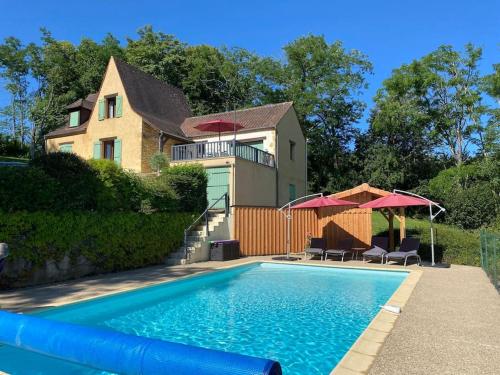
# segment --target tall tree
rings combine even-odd
[[[261,83],[266,83],[267,87],[261,100],[268,103],[277,100],[292,100],[308,139],[310,188],[315,191],[324,190],[337,190],[349,185],[351,167],[350,158],[350,147],[358,132],[355,124],[363,115],[365,104],[360,98],[361,91],[367,87],[366,77],[372,70],[372,66],[365,55],[356,50],[347,51],[339,41],[329,44],[323,36],[308,35],[294,41],[284,47],[285,57],[283,64],[268,58],[263,60],[258,68],[258,78]]]

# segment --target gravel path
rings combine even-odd
[[[434,269],[424,268],[424,272],[406,306],[378,355],[369,374],[500,374],[500,297],[480,267],[453,266],[449,269]]]

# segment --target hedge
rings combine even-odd
[[[480,252],[479,231],[475,230],[464,230],[455,226],[438,223],[434,225],[436,237],[435,240],[435,260],[449,263],[476,266],[480,266]],[[421,240],[421,244],[419,253],[424,260],[431,260],[430,233],[430,225],[428,219],[415,219],[407,217],[406,220],[407,236],[416,237]],[[386,219],[378,212],[373,212],[373,226],[372,230],[374,235],[388,235],[388,225]],[[394,236],[397,245],[399,238],[399,223],[394,219]]]
[[[36,213],[19,212],[15,213],[0,213],[0,242],[8,242],[10,250],[9,262],[21,259],[29,263],[33,268],[44,265],[46,261],[61,261],[67,254],[73,262],[81,254],[95,267],[97,272],[111,272],[142,267],[164,262],[166,256],[182,244],[184,228],[192,222],[194,215],[187,213],[158,213],[150,215],[129,212],[125,213],[68,212],[62,213],[34,212]]]

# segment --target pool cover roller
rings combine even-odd
[[[278,362],[267,359],[208,349],[120,333],[115,331],[83,326],[24,315],[0,311],[0,343],[101,370],[122,374],[141,374],[206,375],[281,375],[281,368]]]

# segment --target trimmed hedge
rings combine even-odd
[[[480,266],[480,252],[479,231],[464,230],[454,226],[438,223],[434,225],[436,237],[435,240],[435,260],[449,263],[476,266]],[[419,253],[424,260],[431,260],[430,237],[430,225],[428,219],[417,219],[406,217],[407,236],[420,238],[421,242]],[[373,224],[372,231],[374,235],[381,235],[388,236],[388,225],[386,219],[378,212],[374,212],[372,223]],[[394,220],[394,237],[398,246],[399,234],[399,224],[397,220]]]
[[[208,177],[205,168],[200,164],[188,164],[186,165],[178,165],[163,169],[162,173],[162,177],[165,181],[177,194],[179,201],[179,208],[184,211],[193,212],[201,212],[207,208],[207,189]]]
[[[33,213],[20,212],[7,214],[0,212],[0,242],[8,242],[10,250],[9,263],[21,259],[28,263],[33,271],[37,267],[43,267],[47,261],[60,261],[67,255],[73,263],[82,254],[95,268],[96,272],[112,272],[162,263],[167,255],[182,244],[184,228],[192,222],[194,215],[187,213],[160,213],[149,215],[138,213],[109,213],[73,212],[59,213],[37,212]]]

